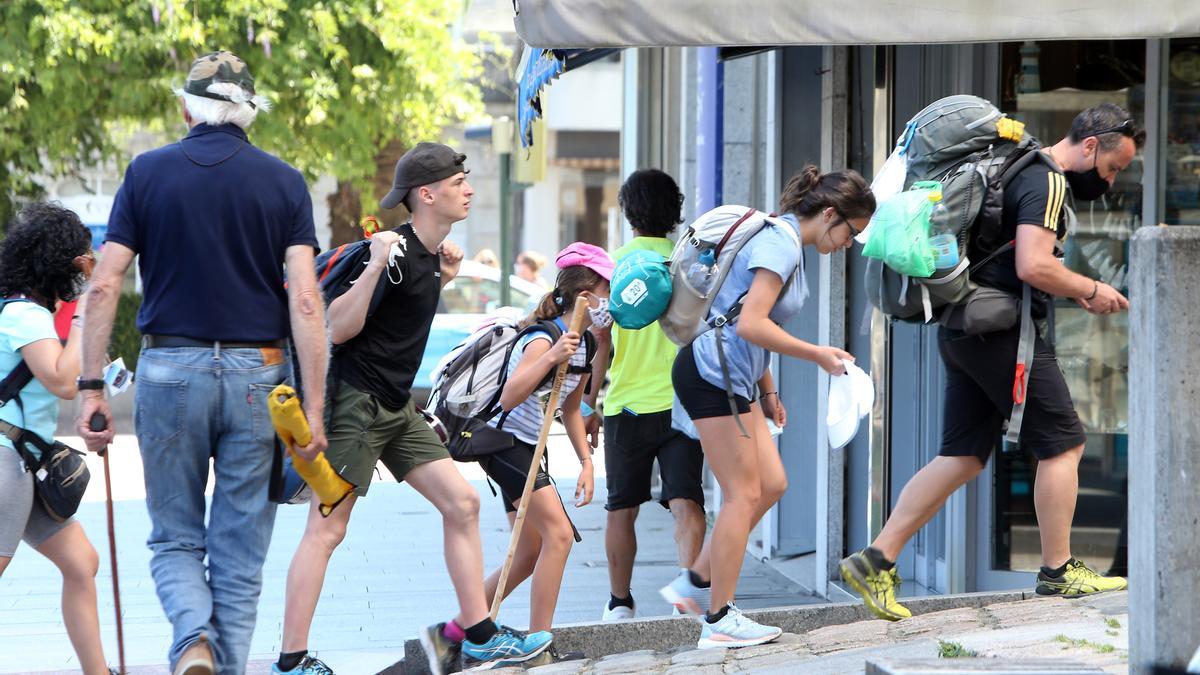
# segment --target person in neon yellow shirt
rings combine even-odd
[[[655,322],[637,331],[612,326],[613,361],[609,371],[610,385],[603,406],[604,449],[608,485],[606,544],[612,595],[601,616],[605,621],[635,617],[635,605],[630,588],[636,549],[635,523],[641,504],[650,500],[653,464],[657,458],[663,483],[659,502],[673,513],[679,565],[685,569],[700,553],[706,528],[702,482],[703,454],[699,443],[670,426],[674,392],[670,373],[678,350]],[[674,244],[666,237],[681,221],[682,195],[675,181],[663,171],[647,169],[632,173],[619,190],[619,203],[636,237],[611,255],[617,263],[633,250],[649,249],[669,258]]]

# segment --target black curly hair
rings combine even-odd
[[[74,264],[76,256],[86,255],[91,249],[92,239],[90,232],[74,212],[57,204],[37,202],[23,208],[9,226],[7,236],[0,244],[0,295],[25,294],[52,311],[57,300],[70,301],[77,298],[83,286],[84,277]]]
[[[630,224],[640,233],[648,236],[663,237],[675,230],[676,226],[682,222],[681,212],[684,198],[673,178],[664,172],[657,169],[642,169],[631,174],[620,188],[618,196],[618,202]]]

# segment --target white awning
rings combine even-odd
[[[1200,0],[945,0],[926,4],[921,0],[515,0],[517,32],[529,46],[549,48],[580,48],[665,46],[740,46],[913,44],[1075,39],[1127,39],[1200,35]]]

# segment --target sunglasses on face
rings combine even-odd
[[[830,225],[831,228],[839,224],[845,224],[852,233],[852,236],[856,236],[863,231],[854,227],[851,223],[849,219],[844,216],[841,212],[834,208],[834,212],[837,216],[838,220]]]

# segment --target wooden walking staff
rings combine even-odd
[[[558,407],[561,390],[570,362],[569,358],[557,367],[538,440],[516,514],[507,554],[501,571],[491,609],[491,620],[496,620],[504,594],[515,552],[520,538],[528,504],[546,446],[550,429],[554,419],[554,412]],[[581,296],[576,298],[568,330],[579,334],[588,308],[587,300]]]
[[[123,623],[120,599],[113,503],[111,484],[111,477],[107,449],[99,453],[102,458],[105,477],[105,483],[107,518],[111,570],[117,638],[119,671],[120,675],[125,675],[126,671],[123,637]],[[89,421],[89,428],[94,432],[104,431],[107,427],[107,422],[103,414],[97,411]]]

